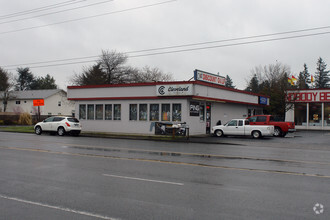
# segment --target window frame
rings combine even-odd
[[[138,105],[136,104],[129,104],[129,121],[137,121],[138,119]],[[136,112],[132,112],[132,106],[133,107],[135,107],[135,109],[134,108],[133,111],[136,110],[134,111]]]
[[[121,119],[121,104],[113,104],[113,120],[118,121],[122,120]],[[118,112],[115,111],[117,110]]]
[[[95,104],[95,120],[103,120],[104,118],[104,105],[102,104]],[[100,107],[101,105],[101,118],[99,118],[100,115],[98,113],[98,107]]]
[[[153,103],[149,105],[149,120],[152,121],[159,121],[159,115],[160,111],[159,113],[160,108],[159,107],[159,103],[155,104],[156,103]],[[154,106],[154,107],[158,106],[157,107],[156,109],[151,108]]]
[[[169,103],[162,103],[161,106],[161,121],[170,121],[171,119],[171,104]],[[167,106],[168,106],[168,111],[165,111],[167,110],[162,107]],[[167,114],[166,116],[167,120],[165,120],[164,113],[168,113]]]
[[[139,121],[148,121],[148,104],[144,103],[140,103],[142,104],[139,104]],[[142,105],[143,107],[143,113],[142,110]],[[144,109],[145,106],[145,111]]]

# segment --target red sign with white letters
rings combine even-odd
[[[302,91],[288,91],[287,96],[287,102],[326,102],[330,102],[330,91],[324,90],[313,90],[311,91],[306,90]]]
[[[44,99],[36,99],[38,100],[33,100],[33,106],[44,106]]]

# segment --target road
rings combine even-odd
[[[301,132],[285,138],[270,138],[258,139],[229,137],[220,139],[212,137],[202,139],[192,138],[190,143],[82,137],[25,134],[0,132],[0,219],[156,219],[330,219],[330,132]]]

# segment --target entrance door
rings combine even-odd
[[[211,104],[207,104],[206,107],[206,134],[210,134],[211,126]]]

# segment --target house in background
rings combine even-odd
[[[71,116],[74,115],[74,111],[75,105],[74,101],[67,100],[67,94],[64,90],[58,89],[51,90],[34,90],[18,91],[14,91],[10,93],[10,97],[7,103],[6,113],[12,113],[19,114],[25,112],[29,112],[32,116],[38,114],[38,107],[33,105],[33,100],[40,99],[44,99],[44,106],[40,106],[40,115],[50,116],[53,115],[67,115]],[[1,100],[0,112],[3,112],[4,106],[3,100]],[[0,100],[3,96],[0,91]]]

